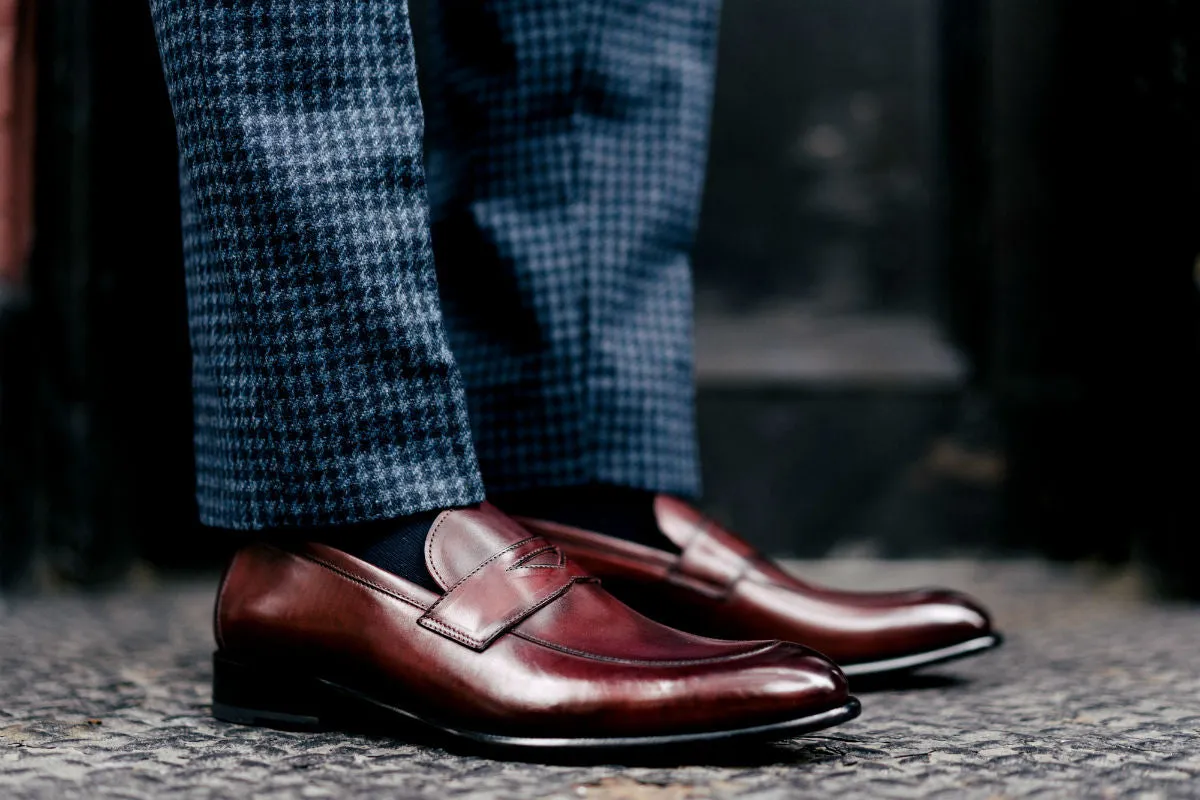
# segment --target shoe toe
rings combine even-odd
[[[850,700],[848,681],[841,669],[827,658],[808,648],[788,643],[778,643],[758,656],[713,677],[711,701],[713,708],[720,708],[735,715],[734,724],[751,725],[809,716],[843,706]]]
[[[931,613],[946,627],[976,636],[990,633],[992,629],[992,621],[989,613],[978,600],[964,593],[948,589],[934,589],[929,591],[930,596],[927,602]]]
[[[964,593],[949,589],[931,588],[914,593],[906,611],[900,612],[901,616],[906,618],[907,624],[899,628],[907,628],[907,632],[898,629],[898,640],[909,642],[905,650],[926,650],[948,647],[993,634],[992,617],[979,601]]]

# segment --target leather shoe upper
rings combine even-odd
[[[842,706],[849,699],[844,675],[825,658],[805,648],[772,641],[718,641],[676,631],[640,615],[609,595],[596,579],[564,557],[559,549],[486,504],[475,508],[446,512],[436,520],[425,545],[428,569],[445,593],[439,595],[330,547],[311,543],[288,547],[255,543],[236,554],[219,591],[216,619],[217,642],[225,656],[285,670],[302,670],[430,719],[496,733],[554,736],[640,736],[767,724]]]
[[[727,638],[763,637],[798,642],[818,650],[844,666],[936,650],[971,640],[991,633],[990,617],[974,599],[953,591],[938,589],[891,592],[861,592],[830,589],[804,582],[778,568],[749,545],[684,502],[661,495],[655,500],[655,511],[661,532],[680,549],[677,554],[550,522],[522,518],[521,524],[553,541],[585,569],[601,578],[619,597],[660,620],[692,632]]]

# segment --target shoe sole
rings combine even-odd
[[[1003,643],[1003,637],[999,634],[990,634],[951,646],[906,656],[853,664],[839,664],[846,675],[850,678],[901,674],[918,669],[961,659],[994,649]]]
[[[821,712],[779,722],[742,728],[639,737],[547,737],[513,736],[468,730],[431,719],[320,677],[281,679],[279,670],[259,670],[216,653],[214,657],[213,716],[219,720],[242,725],[308,732],[362,729],[367,722],[371,729],[386,732],[427,733],[487,749],[517,751],[620,751],[658,749],[714,742],[742,742],[786,739],[821,730],[855,719],[861,712],[860,702],[851,696],[845,704]]]

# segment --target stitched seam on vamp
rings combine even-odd
[[[513,631],[512,635],[522,638],[532,643],[566,654],[591,660],[640,666],[684,666],[731,661],[765,652],[777,646],[778,642],[772,642],[753,650],[726,656],[712,656],[703,658],[682,660],[636,660],[590,653],[550,642],[521,631]]]
[[[428,611],[427,607],[420,602],[388,588],[377,584],[369,580],[355,575],[339,567],[316,556],[304,553],[293,553],[296,555],[324,567],[338,575],[357,584],[376,590],[388,596],[409,604],[423,611]]]

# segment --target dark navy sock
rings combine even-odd
[[[548,488],[503,494],[491,499],[493,503],[507,514],[549,521],[603,534],[660,549],[678,553],[678,548],[659,530],[653,506],[656,493],[642,490],[605,484],[590,484],[585,486]]]
[[[435,510],[394,519],[339,527],[322,532],[318,540],[400,577],[438,593],[443,592],[429,573],[424,556],[425,545],[429,530],[442,510]]]

